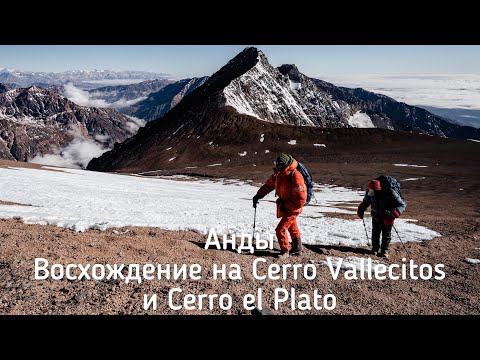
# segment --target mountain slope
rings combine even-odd
[[[292,65],[274,69],[268,62],[264,55],[259,52],[257,64],[240,76],[232,80],[228,86],[222,91],[226,101],[225,105],[231,106],[241,113],[253,116],[259,119],[275,123],[303,126],[348,127],[347,119],[355,112],[347,103],[332,102],[327,94],[320,92],[309,78],[302,74]]]
[[[480,109],[452,108],[441,108],[432,106],[422,105],[418,105],[421,107],[434,114],[444,118],[452,123],[466,126],[470,126],[476,128],[480,128]]]
[[[129,101],[148,97],[149,94],[154,93],[172,83],[172,80],[164,79],[158,79],[154,80],[149,80],[138,83],[125,85],[109,86],[93,89],[88,91],[93,98],[98,99],[102,99],[109,103],[117,102],[123,100]]]
[[[147,99],[143,100],[136,104],[121,111],[125,113],[147,121],[155,120],[161,117],[180,102],[183,98],[205,82],[209,78],[207,77],[184,79],[168,85],[157,92],[150,94]]]
[[[136,126],[130,119],[113,109],[82,107],[60,96],[56,92],[34,86],[28,88],[10,89],[4,85],[0,85],[0,157],[12,160],[26,161],[38,155],[48,154],[57,149],[63,148],[76,136],[92,139],[103,146],[110,147],[116,142],[124,141],[136,130]]]
[[[401,102],[398,102],[387,96],[370,92],[360,88],[353,89],[341,87],[320,80],[314,79],[313,81],[320,90],[329,93],[333,99],[347,102],[364,112],[372,118],[377,120],[376,123],[383,122],[390,129],[411,131],[433,135],[451,137],[458,137],[463,138],[461,127],[433,114],[422,108],[415,106],[411,106]],[[475,137],[480,134],[476,129],[469,129],[470,136]]]
[[[308,156],[326,156],[330,153],[361,151],[362,147],[392,143],[402,138],[412,148],[412,139],[428,143],[425,136],[389,131],[394,130],[410,130],[427,134],[479,138],[476,129],[463,129],[447,122],[421,109],[396,102],[392,99],[357,89],[338,88],[331,84],[308,78],[292,65],[285,65],[275,70],[268,62],[262,52],[254,48],[247,48],[230,61],[201,86],[187,96],[160,120],[151,122],[136,135],[98,158],[91,161],[88,168],[92,170],[111,171],[146,171],[218,164],[222,166],[237,164],[256,164],[271,160],[270,152],[301,150]],[[382,129],[352,129],[352,127],[366,127]],[[326,140],[330,141],[327,147],[322,146]],[[336,128],[331,131],[324,128]]]

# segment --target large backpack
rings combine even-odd
[[[307,190],[307,197],[305,205],[309,204],[311,200],[314,195],[313,190],[313,181],[311,176],[309,172],[305,166],[301,163],[297,161],[298,163],[296,170],[297,170],[302,174]],[[295,171],[292,171],[292,177],[294,172]]]
[[[391,176],[386,176],[382,175],[375,179],[380,182],[382,189],[385,189],[391,192],[392,190],[394,191],[404,200],[401,190],[401,185],[399,181],[395,178]]]

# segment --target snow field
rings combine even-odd
[[[5,218],[21,217],[25,223],[49,224],[80,231],[91,228],[103,230],[113,227],[138,226],[157,227],[172,230],[191,230],[205,234],[213,227],[218,234],[251,234],[254,214],[251,199],[259,189],[244,182],[229,180],[222,181],[186,179],[179,180],[101,173],[72,169],[59,169],[53,171],[23,168],[0,168],[0,200],[33,206],[0,205],[0,217]],[[363,198],[364,193],[341,187],[317,184],[314,188],[317,203],[306,206],[298,221],[304,244],[364,246],[368,243],[361,219],[352,220],[328,217],[325,213],[356,214],[356,208]],[[270,193],[267,197],[261,200],[257,209],[256,228],[260,237],[266,239],[275,234],[277,223],[274,194]],[[415,224],[410,219],[400,218],[395,224],[404,241],[424,241],[440,235],[434,231]],[[371,232],[371,222],[367,220],[367,229]],[[393,233],[393,243],[399,240]]]

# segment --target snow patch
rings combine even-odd
[[[141,175],[147,174],[159,172],[164,171],[160,169],[156,170],[143,172],[141,172],[135,175],[143,176]]]
[[[172,133],[172,136],[176,134],[179,130],[183,128],[184,124],[183,124],[181,125],[180,126],[180,127]]]
[[[318,147],[326,147],[326,145],[324,144],[313,144],[313,146]]]
[[[472,139],[468,139],[466,140],[480,143],[480,140]]]
[[[419,165],[403,164],[393,164],[394,166],[401,167],[412,167],[423,168],[427,168],[428,166],[423,165]]]
[[[418,178],[410,178],[404,179],[401,181],[412,181],[421,180],[425,179],[425,177],[422,177]]]
[[[217,163],[217,164],[206,165],[209,167],[221,166],[222,164],[221,163]]]
[[[291,140],[287,143],[290,145],[296,145],[297,141],[298,140]]]
[[[242,152],[244,153],[238,153],[238,155],[242,157],[247,155],[247,151]]]
[[[265,153],[270,153],[270,151],[269,150],[265,150]]]
[[[189,167],[185,167],[185,169],[194,169],[199,167],[197,166],[187,166]]]
[[[261,134],[260,142],[262,142],[263,144],[264,140],[264,134]]]
[[[173,157],[168,160],[169,162],[174,160],[175,159],[177,158],[175,157]]]
[[[170,147],[165,150],[166,151],[171,150],[173,148],[171,147]]]
[[[465,258],[465,260],[464,261],[470,264],[480,264],[480,259],[469,258]]]
[[[348,122],[350,126],[357,128],[375,128],[375,127],[370,117],[366,114],[359,111],[357,111],[354,115],[350,116],[350,118],[346,121]]]
[[[295,82],[289,79],[290,87],[291,90],[300,90],[301,88],[301,83],[297,82]]]

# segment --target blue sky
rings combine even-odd
[[[246,45],[129,45],[121,46],[87,45],[31,46],[17,45],[15,46],[0,46],[0,67],[31,71],[58,71],[88,69],[137,70],[168,73],[178,77],[202,76],[212,74],[243,49]],[[373,46],[351,45],[252,45],[262,50],[274,67],[286,63],[295,63],[305,75],[317,77],[344,74],[480,74],[480,46],[429,46],[377,45]]]

